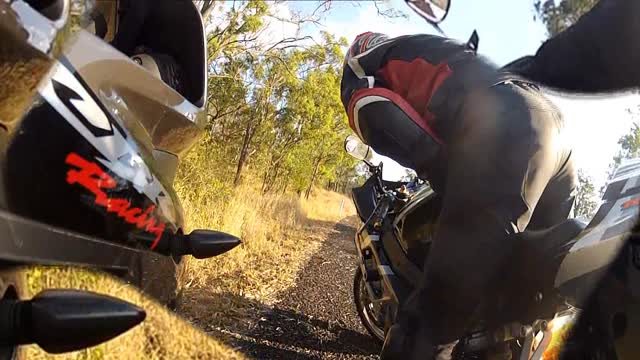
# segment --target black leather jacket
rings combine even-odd
[[[640,43],[636,37],[640,34],[640,0],[601,0],[574,25],[547,41],[540,47],[535,55],[521,58],[505,66],[506,70],[520,75],[548,87],[577,92],[594,93],[614,91],[640,87]]]

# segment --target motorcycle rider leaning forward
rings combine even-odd
[[[638,2],[630,0],[603,0],[572,27],[543,44],[535,56],[523,58],[500,69],[465,45],[445,38],[428,35],[403,36],[391,39],[382,34],[366,33],[359,35],[350,48],[345,60],[341,94],[351,127],[363,141],[380,153],[418,172],[444,199],[436,234],[421,283],[401,309],[394,325],[389,329],[382,353],[382,359],[428,359],[435,356],[436,345],[451,343],[462,336],[474,314],[486,319],[492,315],[475,313],[482,301],[490,301],[490,296],[497,283],[493,281],[508,264],[509,235],[528,229],[545,228],[566,220],[573,203],[576,178],[570,150],[562,139],[564,123],[561,114],[541,93],[533,81],[548,86],[575,91],[594,92],[626,89],[640,85],[640,71],[630,65],[640,60],[640,53],[632,41],[611,41],[612,33],[601,29],[615,29],[617,36],[633,38],[640,28]],[[437,351],[445,358],[452,347],[446,346]]]
[[[436,235],[426,262],[424,279],[399,313],[396,324],[389,331],[383,354],[397,359],[422,358],[433,349],[433,345],[449,343],[461,337],[478,304],[492,292],[492,279],[505,265],[510,248],[506,242],[508,235],[530,228],[546,228],[566,220],[572,207],[576,179],[570,150],[560,137],[564,126],[561,114],[540,92],[535,85],[506,72],[498,71],[497,67],[465,45],[438,36],[426,35],[403,36],[391,39],[382,34],[368,32],[358,36],[347,54],[341,86],[341,94],[351,127],[362,140],[381,154],[392,158],[404,166],[415,170],[423,178],[428,179],[443,201]]]

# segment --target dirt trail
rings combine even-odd
[[[318,252],[314,254],[299,275],[295,286],[280,296],[280,300],[273,308],[259,304],[255,323],[245,331],[232,332],[224,329],[216,329],[211,335],[218,336],[222,335],[230,344],[249,357],[259,359],[377,359],[378,348],[361,324],[355,310],[352,295],[353,276],[356,264],[356,254],[352,239],[355,230],[346,220],[340,223],[318,222],[313,225],[317,230],[327,232],[327,236]]]

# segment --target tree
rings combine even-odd
[[[545,25],[549,36],[553,36],[564,30],[577,21],[581,16],[592,8],[596,4],[598,0],[561,0],[558,4],[553,0],[534,0],[534,6],[536,14],[534,18],[538,17]]]
[[[194,2],[198,8],[200,12],[204,22],[206,23],[207,20],[209,15],[213,9],[213,7],[215,4],[215,0],[194,0]]]
[[[417,174],[414,170],[407,168],[404,169],[405,173],[401,178],[400,181],[405,182],[410,182],[416,179],[417,178]]]
[[[375,6],[378,15],[388,18],[408,18],[408,15],[404,12],[395,8],[394,7],[390,0],[374,0],[370,2],[365,2],[366,4],[371,3]],[[326,12],[330,11],[334,3],[343,1],[329,0],[320,0],[316,9],[313,13],[315,14],[319,11]],[[351,1],[350,4],[354,6],[362,6],[362,2],[355,1]]]
[[[614,158],[614,164],[619,165],[622,159],[626,159],[635,158],[640,156],[640,125],[638,122],[634,122],[631,128],[629,133],[621,137],[618,142],[621,148],[619,152]]]
[[[580,169],[578,172],[578,182],[577,191],[574,208],[574,214],[576,217],[581,216],[591,218],[597,209],[597,199],[595,195],[595,189],[591,178]]]
[[[637,119],[633,124],[628,134],[621,137],[618,142],[620,149],[617,154],[613,158],[612,163],[609,165],[608,178],[611,178],[623,159],[628,159],[640,157],[640,123]],[[639,109],[640,111],[640,105],[635,112],[631,109],[627,109],[627,112],[632,116],[636,116]],[[606,185],[600,189],[601,196],[606,189]]]
[[[241,183],[260,189],[265,193],[293,191],[308,196],[314,187],[320,186],[342,192],[360,179],[355,172],[356,161],[344,152],[341,145],[345,137],[350,133],[340,96],[340,85],[343,56],[342,50],[347,44],[345,38],[337,39],[328,33],[323,33],[321,38],[309,42],[299,29],[306,22],[315,22],[314,14],[296,13],[286,19],[278,19],[281,8],[273,7],[280,2],[252,1],[237,1],[221,6],[219,1],[202,2],[202,8],[217,11],[207,22],[207,27],[211,30],[207,38],[209,87],[207,93],[207,137],[198,145],[182,167],[181,175],[194,197],[204,195],[208,186],[233,192],[233,188]],[[269,31],[270,23],[275,20],[297,25],[297,29],[280,39],[274,39]]]

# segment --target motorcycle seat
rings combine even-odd
[[[575,238],[583,231],[586,226],[583,222],[575,219],[569,219],[550,228],[541,230],[526,230],[518,235],[520,244],[525,251],[532,251],[544,255],[550,256],[563,255],[571,246],[575,242]]]
[[[576,241],[576,238],[587,225],[575,219],[569,219],[548,229],[529,231],[525,231],[515,235],[515,241],[514,252],[511,264],[515,264],[516,274],[519,273],[523,280],[528,281],[532,281],[540,286],[547,287],[548,283],[555,275],[562,260]]]
[[[504,300],[490,304],[492,314],[501,314],[499,323],[511,321],[531,321],[542,315],[553,316],[556,310],[555,290],[553,286],[555,277],[562,260],[586,226],[582,221],[570,219],[547,229],[522,232],[513,236],[514,245],[512,256],[507,259],[496,280],[496,295]],[[535,300],[537,294],[542,295],[542,301]]]

